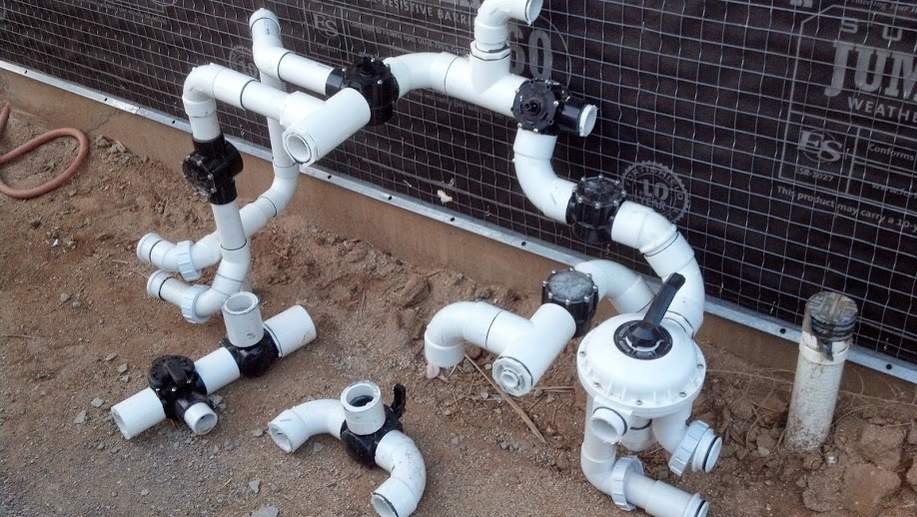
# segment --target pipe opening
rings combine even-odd
[[[530,24],[534,22],[538,18],[543,7],[543,0],[528,0],[525,9],[525,21]]]
[[[278,426],[274,424],[270,424],[268,429],[270,437],[279,448],[287,453],[291,453],[293,450],[293,445],[291,440],[285,432]]]
[[[628,427],[627,423],[623,416],[615,410],[604,407],[600,407],[595,409],[592,416],[590,417],[589,424],[592,431],[599,439],[606,443],[613,444],[618,442],[627,431]]]
[[[199,402],[187,408],[183,416],[184,421],[195,434],[201,435],[206,434],[213,430],[217,424],[218,420],[218,416],[213,411],[207,403]]]
[[[354,411],[359,411],[375,404],[381,397],[381,391],[377,385],[366,382],[354,384],[344,390],[342,397],[342,401],[347,408]]]
[[[130,439],[130,436],[127,430],[126,425],[120,413],[117,409],[113,407],[111,411],[113,419],[125,439]]]
[[[259,300],[257,296],[249,292],[238,292],[229,297],[225,302],[224,307],[227,313],[231,315],[245,315],[258,308]]]
[[[587,137],[592,133],[597,123],[598,115],[598,110],[596,106],[592,105],[587,105],[582,112],[578,121],[578,132],[580,137]]]
[[[380,517],[399,517],[397,512],[392,504],[383,496],[377,493],[372,493],[371,502],[374,509]]]
[[[284,146],[287,152],[297,163],[306,164],[313,162],[313,152],[311,147],[304,137],[293,133],[287,133],[284,139]]]

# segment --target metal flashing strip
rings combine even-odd
[[[404,196],[389,193],[370,183],[354,179],[315,167],[306,167],[300,172],[313,178],[422,216],[560,263],[573,265],[590,258],[498,226],[470,218],[457,212]],[[132,103],[59,78],[5,61],[0,59],[0,70],[5,70],[144,118],[190,133],[190,126],[187,121],[173,117],[160,111],[144,108]],[[800,331],[799,327],[779,320],[755,313],[736,304],[708,298],[705,309],[708,313],[744,326],[793,342],[798,342]],[[849,356],[850,361],[860,365],[912,383],[917,383],[917,365],[862,347],[854,346]],[[240,151],[270,162],[273,157],[269,149],[230,137],[229,139]],[[652,284],[657,287],[660,282],[656,278],[646,278]]]

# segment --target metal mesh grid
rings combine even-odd
[[[884,1],[772,0],[706,2],[699,0],[549,0],[534,28],[513,28],[514,72],[561,81],[599,106],[603,116],[590,139],[562,138],[555,163],[559,174],[572,178],[603,172],[622,177],[632,196],[675,219],[698,254],[710,295],[798,325],[807,297],[825,288],[843,291],[862,304],[858,344],[909,362],[917,362],[917,190],[914,181],[917,158],[917,6]],[[0,0],[0,57],[180,117],[181,78],[195,65],[215,61],[254,75],[246,18],[261,2],[184,0],[73,0],[36,3]],[[642,261],[629,250],[588,248],[571,237],[567,229],[538,215],[522,196],[512,173],[511,144],[516,129],[510,120],[434,94],[418,92],[400,101],[393,124],[361,132],[322,163],[328,168],[431,203],[449,200],[446,207],[579,252],[610,257],[645,271]],[[265,3],[281,17],[286,45],[299,53],[336,65],[349,63],[362,53],[384,56],[435,49],[465,54],[478,0],[290,0]],[[221,118],[227,132],[261,145],[268,145],[263,122],[240,111],[225,111]]]

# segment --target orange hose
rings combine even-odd
[[[81,131],[74,128],[61,128],[44,133],[0,156],[0,166],[7,164],[49,142],[62,137],[71,137],[77,140],[79,144],[79,149],[76,157],[63,172],[45,183],[29,189],[16,189],[7,185],[0,180],[0,193],[16,199],[31,199],[43,195],[56,189],[74,176],[88,155],[90,147],[88,137]],[[4,132],[11,110],[9,103],[4,103],[0,109],[0,136]]]

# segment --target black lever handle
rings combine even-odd
[[[664,316],[668,310],[675,296],[680,289],[684,285],[686,280],[684,276],[678,273],[674,273],[663,283],[661,289],[656,295],[645,315],[643,321],[654,326],[660,325]]]

